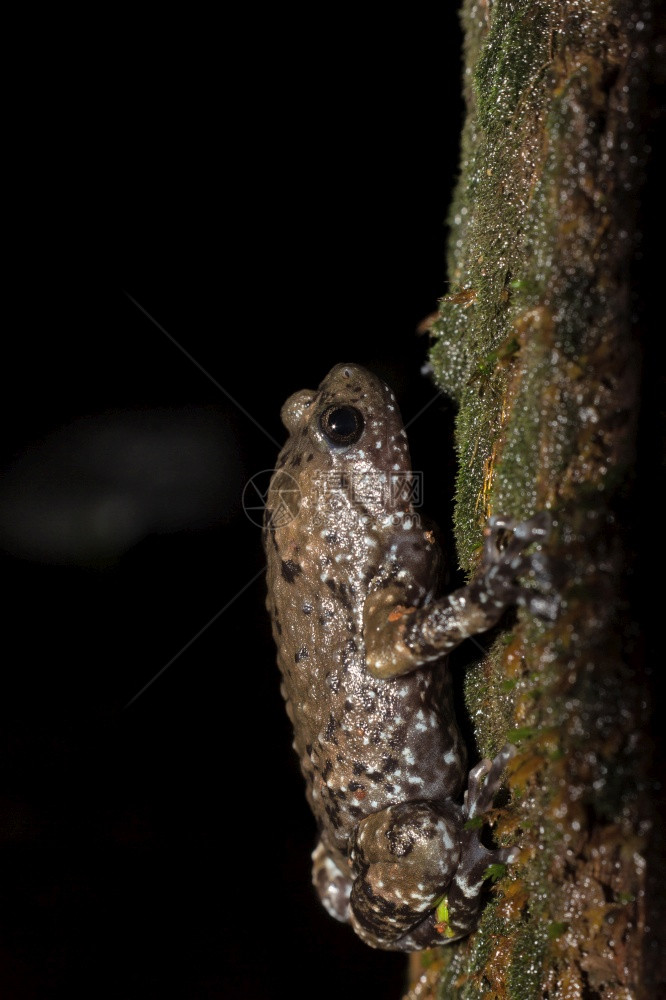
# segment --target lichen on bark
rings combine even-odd
[[[496,837],[520,847],[520,859],[494,889],[477,933],[436,959],[439,997],[535,999],[656,997],[659,963],[646,927],[646,859],[651,816],[646,792],[648,747],[641,734],[647,706],[636,656],[636,633],[623,583],[628,557],[620,526],[634,459],[639,354],[631,323],[630,274],[639,186],[645,153],[639,125],[651,19],[651,2],[464,0],[466,121],[463,132],[461,173],[450,214],[449,289],[433,328],[431,359],[436,381],[458,403],[456,537],[462,567],[474,571],[484,523],[491,513],[524,518],[544,508],[552,511],[554,526],[549,548],[562,601],[559,619],[548,626],[519,613],[510,632],[502,631],[467,678],[466,698],[482,755],[491,755],[509,738],[520,748],[507,776],[512,800],[494,816]]]

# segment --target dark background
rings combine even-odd
[[[401,995],[406,957],[374,953],[319,908],[310,884],[310,854],[316,840],[282,702],[261,576],[127,709],[123,708],[263,567],[259,529],[242,513],[241,492],[250,475],[272,467],[285,433],[278,418],[282,403],[294,390],[316,386],[333,364],[347,360],[367,364],[392,382],[407,420],[437,394],[421,370],[428,344],[415,330],[445,292],[445,219],[457,166],[461,114],[458,24],[454,11],[416,29],[414,41],[341,40],[341,51],[324,57],[314,39],[298,55],[276,60],[258,88],[249,85],[257,66],[247,39],[245,68],[222,80],[216,63],[203,58],[183,97],[183,72],[168,51],[126,116],[118,114],[105,152],[114,158],[103,183],[75,201],[74,221],[102,227],[75,266],[59,259],[58,241],[74,238],[60,229],[47,269],[22,272],[9,292],[15,306],[5,360],[5,430],[2,492],[5,657],[0,682],[0,993],[3,997],[188,998]],[[430,509],[435,510],[442,451],[453,475],[450,402],[440,398],[411,428],[415,467],[432,473]],[[240,405],[236,406],[156,325],[160,324]],[[221,520],[210,517],[217,499]]]
[[[243,70],[226,78],[203,56],[183,96],[183,67],[167,51],[129,113],[112,124],[113,167],[93,195],[98,205],[110,194],[114,208],[89,252],[100,265],[27,276],[13,293],[23,307],[12,323],[5,366],[4,520],[5,652],[0,694],[0,993],[5,997],[186,998],[400,996],[405,958],[370,951],[314,903],[309,854],[316,841],[282,703],[261,577],[236,597],[263,565],[259,531],[242,512],[241,491],[252,474],[272,467],[284,435],[278,411],[290,392],[316,386],[334,363],[353,360],[368,365],[394,385],[406,421],[437,394],[421,371],[428,341],[415,330],[445,292],[445,217],[456,174],[461,113],[458,24],[453,7],[404,38],[349,37],[338,53],[322,56],[316,31],[295,62],[277,58],[255,89],[253,47],[245,38]],[[414,467],[425,472],[425,508],[442,522],[450,521],[452,403],[441,397],[409,428]],[[646,316],[657,264],[643,257],[638,267]],[[125,710],[124,706],[227,605],[226,610]],[[645,391],[651,407],[659,394],[651,382]],[[236,406],[191,359],[240,404]]]

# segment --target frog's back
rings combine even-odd
[[[405,590],[411,601],[424,600],[432,585],[437,554],[431,539],[411,516],[411,507],[394,489],[411,474],[406,438],[392,392],[375,377],[357,366],[337,366],[317,391],[296,393],[285,405],[282,418],[292,433],[279,458],[268,498],[265,539],[268,567],[268,599],[287,709],[294,727],[294,743],[307,784],[309,801],[331,847],[344,849],[348,835],[362,817],[397,801],[444,798],[458,791],[464,766],[464,749],[449,706],[446,672],[427,668],[393,680],[373,678],[365,668],[362,610],[369,591],[390,574],[406,577]],[[398,551],[410,553],[401,572]],[[335,434],[346,439],[336,447]],[[364,432],[354,441],[360,425]]]

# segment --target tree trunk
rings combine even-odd
[[[486,657],[467,676],[466,695],[481,754],[491,756],[509,739],[520,750],[509,771],[510,802],[496,814],[495,839],[520,846],[520,858],[493,890],[478,931],[459,945],[421,956],[414,995],[465,998],[656,998],[663,982],[649,879],[658,862],[649,837],[651,807],[645,678],[628,580],[635,541],[628,529],[639,397],[640,356],[630,297],[638,198],[647,152],[642,122],[651,25],[649,1],[464,0],[466,119],[462,143],[462,169],[450,216],[449,293],[442,301],[431,356],[436,381],[459,404],[456,533],[460,563],[471,573],[477,559],[483,525],[491,513],[524,518],[547,508],[555,520],[549,548],[563,605],[557,622],[546,626],[519,612],[514,627],[496,636]]]

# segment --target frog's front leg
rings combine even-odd
[[[547,559],[539,552],[529,554],[524,551],[531,543],[543,541],[549,533],[551,522],[549,515],[542,513],[523,523],[501,518],[493,518],[486,529],[483,556],[479,569],[470,583],[442,599],[418,606],[410,606],[400,582],[387,582],[369,594],[364,606],[364,633],[367,669],[375,676],[388,678],[400,675],[437,660],[468,637],[485,631],[496,624],[505,610],[513,604],[525,605],[538,617],[553,619],[557,612],[557,600],[553,594]],[[524,586],[518,580],[527,575],[537,584],[537,589]]]

